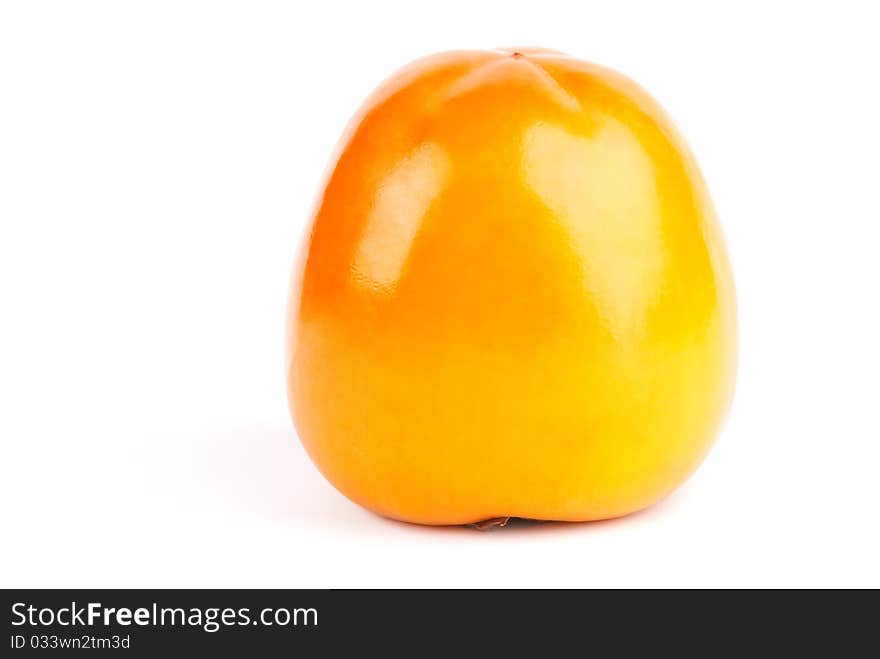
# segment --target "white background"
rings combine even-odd
[[[870,3],[476,2],[153,2],[3,2],[0,15],[0,585],[125,587],[594,586],[880,586],[880,432],[878,420],[880,350],[880,115],[878,21]],[[729,423],[709,459],[686,485],[663,503],[628,519],[594,524],[521,526],[487,534],[462,528],[424,529],[381,519],[348,502],[320,477],[300,446],[287,416],[283,367],[283,327],[289,273],[319,179],[344,124],[370,90],[398,66],[435,50],[540,44],[622,70],[651,91],[678,122],[701,162],[726,231],[739,291],[742,351],[738,389]]]

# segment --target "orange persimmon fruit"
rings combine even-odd
[[[702,175],[682,137],[656,101],[629,79],[611,70],[550,50],[496,50],[441,53],[409,64],[381,85],[364,104],[345,131],[322,186],[291,287],[287,331],[289,404],[300,439],[321,473],[347,497],[382,516],[424,524],[462,524],[500,517],[579,521],[611,518],[642,509],[670,493],[694,471],[711,446],[732,398],[737,346],[735,293],[724,240]]]

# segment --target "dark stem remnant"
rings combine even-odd
[[[470,526],[480,531],[488,531],[497,528],[502,528],[507,525],[508,521],[512,518],[508,517],[498,517],[485,520],[471,524]]]

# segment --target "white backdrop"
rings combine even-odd
[[[540,2],[152,2],[4,2],[0,7],[0,444],[0,586],[212,587],[505,586],[879,586],[880,358],[880,119],[878,18],[870,3]],[[542,45],[619,69],[644,85],[677,120],[703,167],[727,235],[739,292],[742,360],[737,394],[726,430],[700,471],[672,497],[644,513],[609,523],[518,527],[491,533],[409,526],[378,518],[343,499],[314,469],[297,440],[286,412],[282,342],[288,276],[320,175],[344,124],[370,90],[396,67],[433,50]]]

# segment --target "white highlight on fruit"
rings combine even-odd
[[[623,124],[607,117],[590,137],[579,136],[558,125],[537,123],[527,130],[523,145],[523,175],[529,186],[558,217],[568,234],[583,268],[586,286],[611,333],[618,338],[636,339],[642,334],[645,312],[660,292],[664,253],[659,206],[652,163],[641,144]]]
[[[424,143],[415,149],[390,172],[379,187],[353,262],[356,277],[371,286],[383,289],[393,287],[400,277],[423,217],[433,201],[443,188],[450,168],[448,157],[441,147],[432,143]]]

